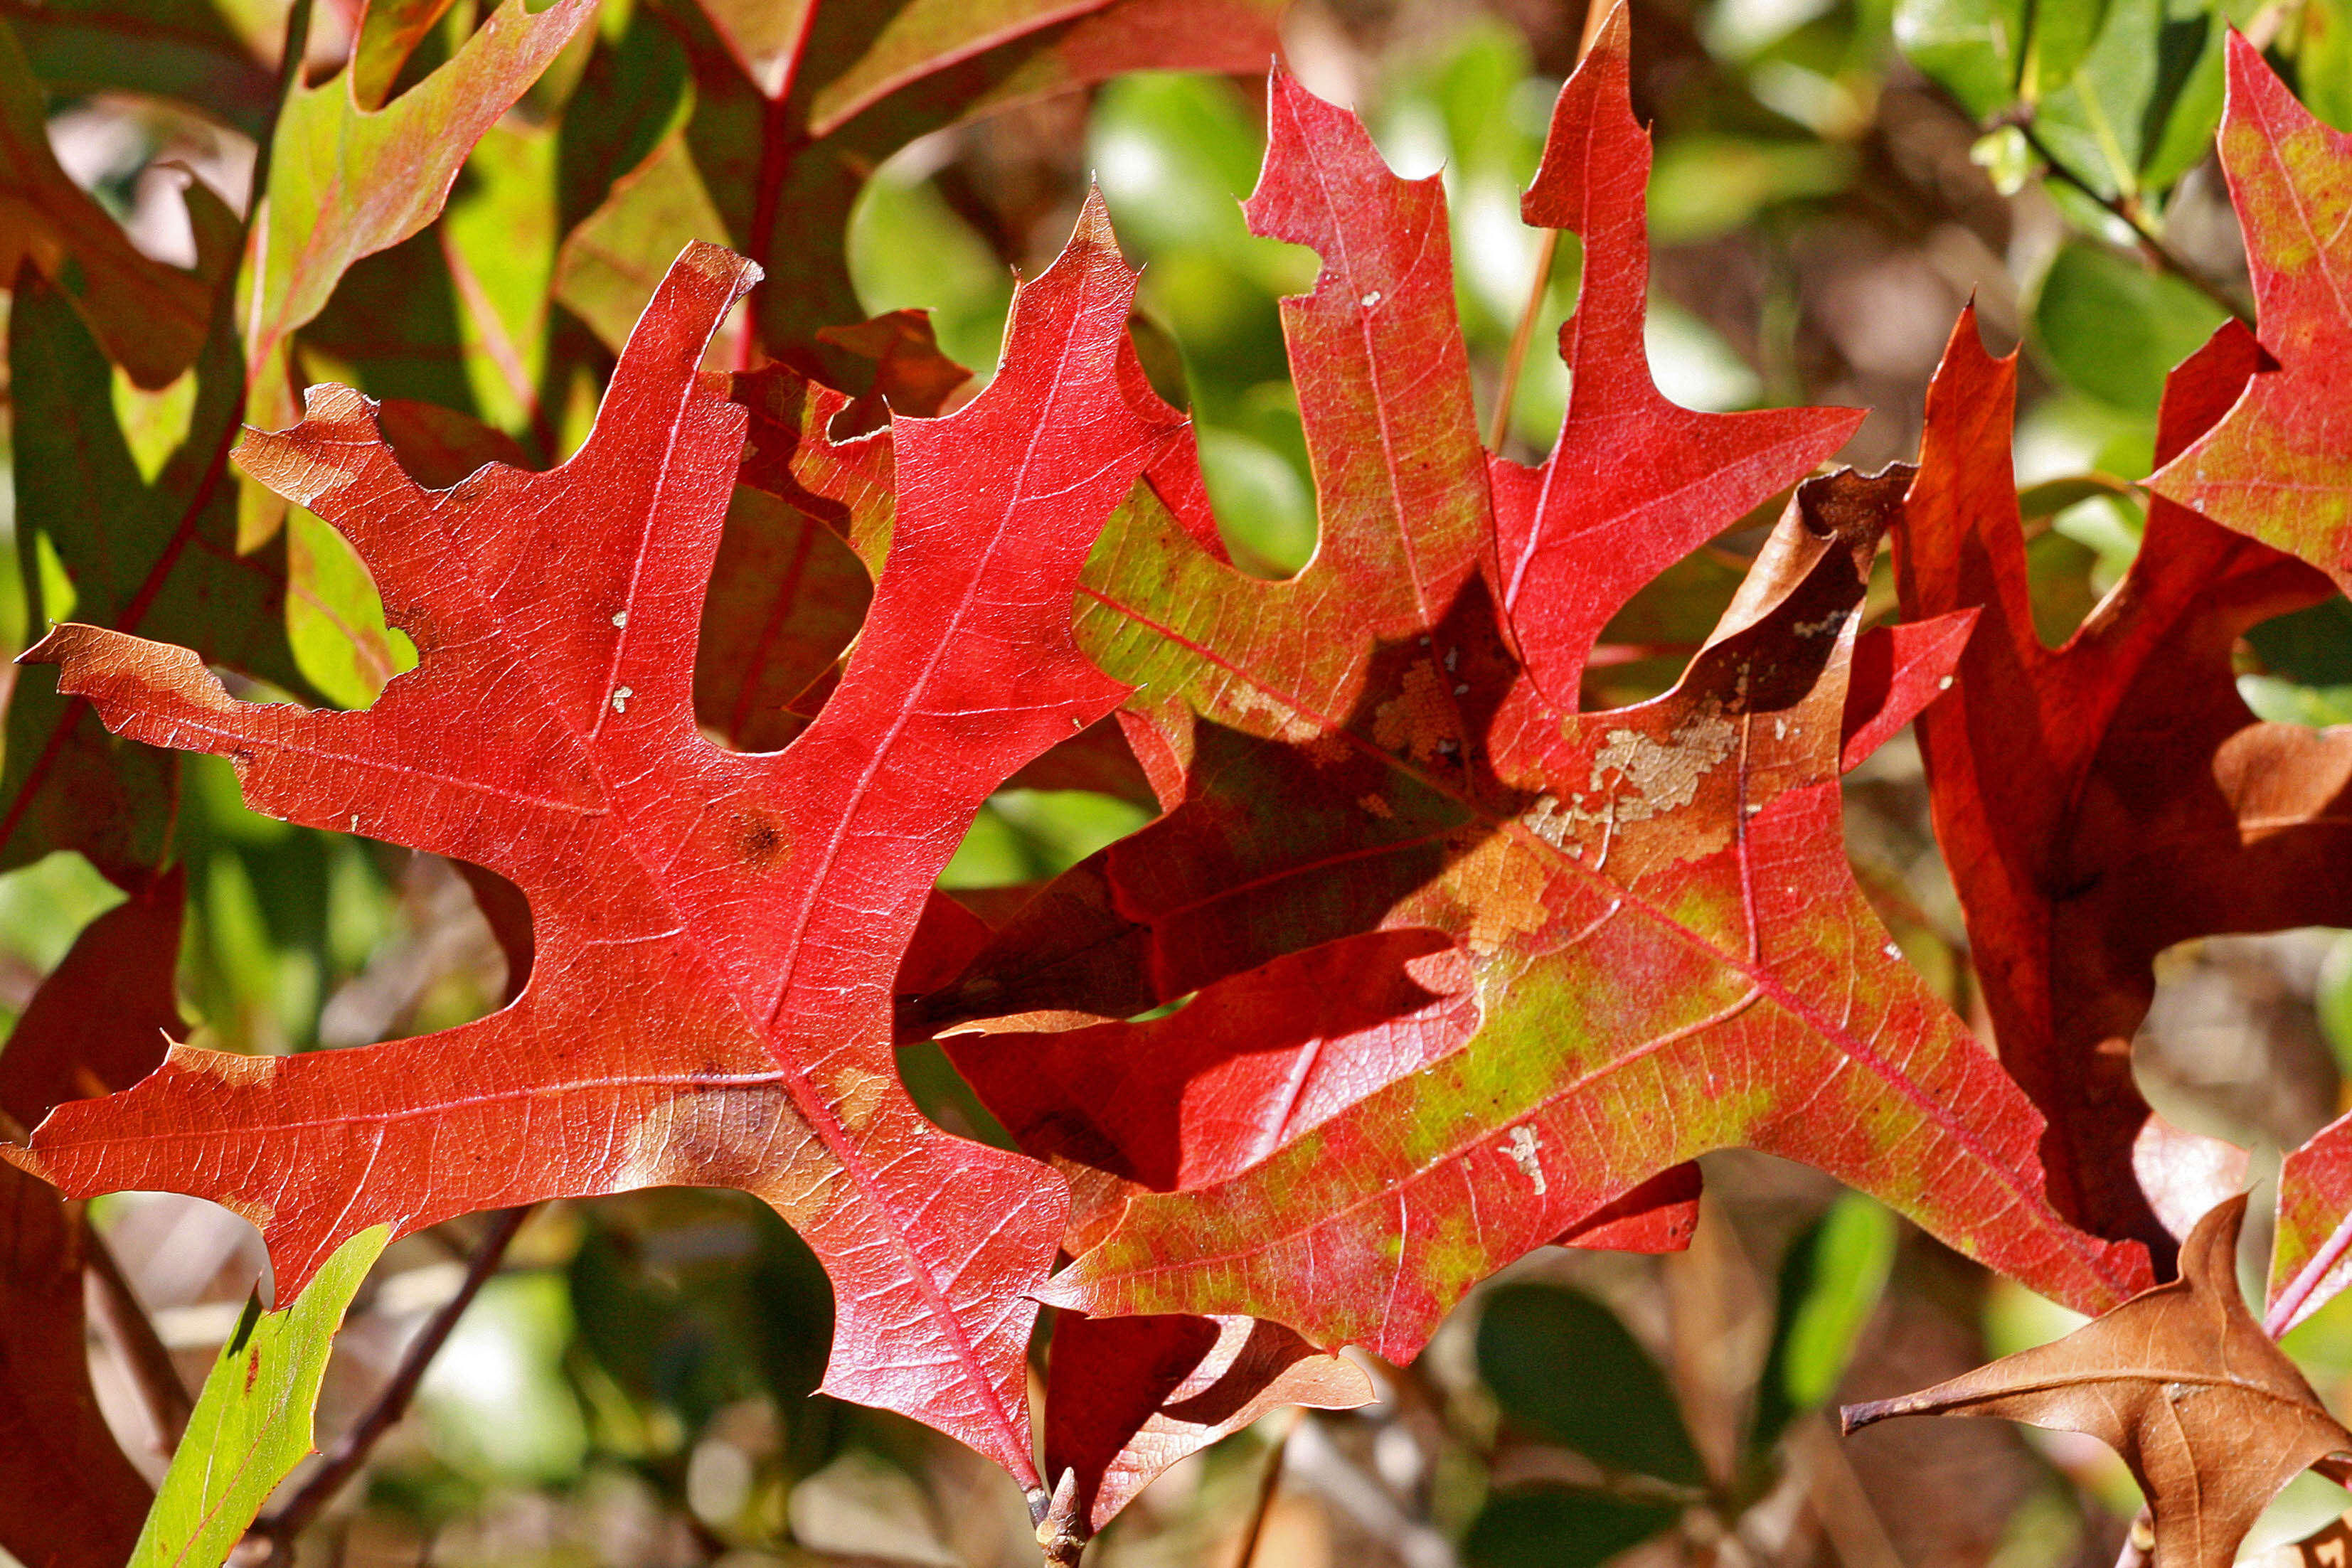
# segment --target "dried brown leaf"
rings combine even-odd
[[[2287,1479],[2332,1454],[2352,1448],[2352,1440],[2247,1309],[2237,1283],[2234,1253],[2247,1199],[2242,1194],[2210,1209],[2182,1247],[2180,1278],[2143,1292],[2062,1340],[2010,1356],[1912,1395],[1843,1407],[1845,1431],[1905,1415],[1990,1416],[2094,1435],[2118,1450],[2150,1499],[2157,1537],[2151,1568],[2229,1568],[2246,1532]]]

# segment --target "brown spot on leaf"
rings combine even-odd
[[[730,834],[733,848],[744,865],[763,871],[781,863],[789,852],[790,839],[781,821],[772,813],[757,808],[740,810],[732,820]]]

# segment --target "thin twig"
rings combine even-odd
[[[2062,162],[2029,124],[2021,120],[2013,122],[2032,151],[2048,165],[2053,175],[2105,210],[2130,227],[2147,259],[2186,282],[2251,329],[2255,324],[2252,312],[2230,291],[2176,253],[2148,226],[2136,201],[2102,193]]]
[[[1805,1418],[1800,1436],[1803,1454],[1812,1471],[1807,1482],[1811,1509],[1843,1568],[1903,1568],[1903,1560],[1891,1542],[1882,1521],[1831,1425],[1817,1412]]]
[[[426,1371],[479,1290],[498,1270],[511,1241],[532,1210],[528,1206],[498,1211],[474,1254],[459,1290],[433,1316],[408,1346],[397,1369],[357,1423],[327,1451],[320,1465],[279,1511],[256,1526],[252,1533],[269,1542],[271,1563],[289,1563],[294,1541],[365,1462],[376,1443],[402,1419]]]
[[[1494,407],[1488,447],[1500,454],[1509,434],[1511,413],[1538,319],[1548,294],[1559,245],[1559,230],[1546,228],[1542,232],[1528,295],[1514,330],[1503,367]],[[1580,63],[1589,52],[1617,0],[1588,0],[1578,53]]]
[[[1514,330],[1504,364],[1494,406],[1488,445],[1500,454],[1509,433],[1512,409],[1535,328],[1548,293],[1559,237],[1558,229],[1542,229],[1529,293]]]
[[[1234,1568],[1254,1568],[1261,1536],[1280,1487],[1289,1437],[1305,1417],[1305,1410],[1294,1406],[1280,1436],[1274,1440],[1262,1471],[1257,1496],[1246,1528],[1240,1539],[1240,1548],[1234,1560]]]
[[[158,1452],[167,1456],[175,1449],[188,1420],[193,1402],[173,1358],[103,1235],[90,1222],[86,1207],[79,1218],[86,1265],[100,1284],[100,1308],[108,1333],[117,1346],[153,1427]]]
[[[178,1443],[193,1405],[169,1353],[101,1233],[91,1224],[86,1206],[79,1206],[75,1216],[85,1266],[97,1276],[100,1288],[100,1309],[108,1331],[118,1346],[154,1428],[159,1452],[168,1456]],[[24,1125],[13,1115],[0,1109],[0,1138],[22,1146],[30,1141]]]

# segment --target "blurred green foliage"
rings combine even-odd
[[[1864,1332],[1876,1311],[1887,1286],[1899,1238],[1899,1224],[1893,1214],[1861,1194],[1843,1194],[1786,1249],[1778,1282],[1775,1333],[1759,1381],[1757,1410],[1749,1433],[1750,1449],[1769,1449],[1796,1416],[1820,1410],[1833,1397]]]
[[[1507,1416],[1608,1469],[1689,1486],[1705,1479],[1664,1374],[1609,1309],[1575,1290],[1540,1285],[1501,1286],[1486,1295],[1479,1318],[1477,1346],[1479,1373]]]
[[[2067,242],[2052,260],[2038,293],[2032,326],[2053,367],[2068,383],[2119,410],[2146,417],[2154,416],[2167,373],[2200,346],[2225,318],[2224,313],[2189,285],[2097,244],[2079,239]]]
[[[1465,1543],[1465,1556],[1478,1568],[1591,1568],[1675,1524],[1682,1511],[1671,1504],[1642,1501],[1566,1489],[1541,1489],[1496,1496],[1473,1524]]]

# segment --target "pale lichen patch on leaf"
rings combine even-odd
[[[1634,793],[1614,797],[1614,820],[1625,823],[1640,821],[1691,805],[1705,775],[1729,757],[1738,744],[1738,728],[1711,703],[1687,717],[1663,742],[1632,729],[1613,729],[1591,761],[1591,786],[1601,790],[1609,773],[1615,771]]]
[[[1548,1192],[1548,1183],[1540,1157],[1540,1141],[1533,1124],[1522,1124],[1511,1128],[1505,1152],[1531,1184],[1535,1194],[1541,1197]]]
[[[1520,824],[1540,840],[1557,848],[1566,848],[1576,823],[1587,815],[1572,809],[1564,809],[1556,796],[1548,793],[1538,797],[1534,804],[1518,818]]]

